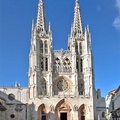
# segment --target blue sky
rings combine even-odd
[[[91,36],[92,40],[92,50],[94,58],[94,63],[95,83],[96,89],[100,87],[103,97],[111,90],[117,88],[120,84],[120,0],[79,0],[81,9],[82,18],[84,27],[88,24],[90,27]],[[14,87],[16,81],[20,82],[21,86],[28,86],[28,78],[27,76],[29,59],[28,58],[30,46],[31,30],[32,18],[36,21],[37,11],[38,0],[0,0],[0,86],[9,86],[13,85]],[[47,20],[47,24],[50,20],[52,26],[54,45],[54,49],[67,49],[68,34],[70,33],[71,23],[73,22],[73,18],[74,6],[75,0],[44,0],[45,6],[45,11]]]

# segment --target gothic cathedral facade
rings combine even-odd
[[[15,94],[12,90],[13,88],[7,88],[10,92],[5,92],[7,96],[8,94],[7,101],[5,98],[7,97],[0,97],[1,99],[0,105],[7,111],[7,105],[12,107],[15,112],[8,113],[9,111],[6,113],[8,117],[4,120],[10,119],[8,120],[16,120],[16,116],[20,120],[93,120],[97,119],[98,114],[97,109],[99,108],[96,104],[96,99],[99,99],[98,95],[100,96],[100,91],[95,90],[94,80],[93,59],[91,48],[91,38],[90,31],[88,26],[84,28],[82,22],[80,10],[79,1],[77,0],[75,2],[74,13],[74,17],[71,29],[71,32],[68,39],[68,50],[59,49],[61,50],[54,50],[53,46],[52,33],[51,27],[46,25],[46,19],[44,11],[44,4],[42,0],[40,0],[38,4],[38,11],[36,25],[33,20],[32,25],[31,46],[29,56],[29,65],[28,80],[29,78],[28,88],[21,88],[19,85],[14,88]],[[0,88],[1,96],[5,96],[4,94],[4,88]],[[10,104],[5,105],[6,101],[14,103],[12,105]],[[100,97],[100,99],[104,104],[104,99]],[[104,105],[101,105],[101,109],[104,106]],[[99,111],[100,112],[105,111],[103,110]]]
[[[61,119],[70,120],[84,119],[89,120],[94,118],[93,92],[94,86],[94,77],[92,61],[91,44],[89,28],[83,28],[81,17],[79,4],[78,0],[76,0],[75,4],[74,13],[74,18],[72,26],[70,35],[68,39],[68,50],[53,50],[52,32],[50,28],[46,26],[46,21],[44,11],[44,4],[42,0],[38,3],[38,10],[37,21],[36,25],[32,24],[32,30],[31,47],[29,57],[30,64],[29,65],[29,82],[30,98],[30,102],[36,104],[36,111],[38,111],[38,119],[41,120],[47,119],[49,116],[51,120],[54,114],[55,120]]]

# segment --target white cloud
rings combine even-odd
[[[115,28],[120,30],[120,0],[116,0],[116,8],[117,8],[119,12],[117,17],[115,19],[113,23],[113,25]]]
[[[120,16],[119,16],[116,18],[115,19],[113,23],[113,25],[115,28],[120,30]]]
[[[118,9],[120,10],[120,0],[116,0],[116,7],[118,7]],[[119,12],[120,12],[120,11]]]

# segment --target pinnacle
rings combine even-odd
[[[43,0],[40,0],[40,2],[43,2]]]
[[[82,20],[80,12],[79,0],[75,0],[75,4],[74,13],[74,19],[72,28],[72,32],[74,32],[76,34],[82,34],[83,32],[82,24]]]

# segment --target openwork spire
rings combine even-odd
[[[37,22],[37,29],[39,32],[46,33],[47,32],[46,27],[46,21],[44,9],[44,5],[43,0],[40,0],[38,5],[38,9]]]
[[[72,27],[72,32],[71,30],[72,34],[71,32],[72,36],[74,34],[75,35],[79,35],[83,34],[83,29],[81,16],[80,11],[79,1],[77,0],[76,0],[75,4],[74,13],[74,19]]]

